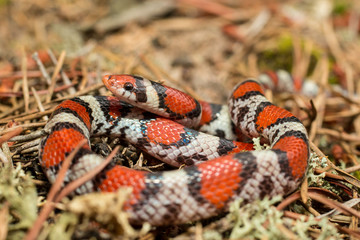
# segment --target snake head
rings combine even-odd
[[[111,91],[115,96],[121,100],[124,100],[130,103],[136,103],[138,102],[143,103],[147,101],[146,88],[144,84],[144,79],[141,77],[122,74],[124,75],[105,75],[102,80],[107,89]]]

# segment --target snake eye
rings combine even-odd
[[[127,81],[124,85],[124,89],[128,91],[134,90],[133,89],[134,87],[132,83],[128,82]]]

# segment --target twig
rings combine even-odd
[[[25,108],[25,112],[28,112],[29,110],[29,90],[27,74],[27,60],[25,50],[23,47],[22,52],[22,69],[23,77],[22,88],[24,96]]]
[[[34,87],[31,87],[31,90],[35,98],[37,104],[40,111],[40,112],[44,112],[45,111],[40,99],[40,98],[36,91]],[[43,118],[43,120],[47,121],[48,119],[47,115],[44,115]]]
[[[360,142],[360,138],[359,136],[351,135],[347,133],[325,128],[320,128],[318,129],[317,130],[317,134],[322,134],[329,135],[331,136],[339,139],[342,140],[354,142]]]
[[[39,118],[45,115],[51,114],[54,110],[55,108],[56,107],[52,108],[43,112],[39,112],[31,114],[27,114],[29,115],[22,117],[16,118],[13,120],[17,122],[21,122],[25,121]],[[2,123],[6,123],[10,120],[8,119],[2,119],[4,120],[0,120],[0,124]]]
[[[65,58],[66,52],[64,51],[62,51],[60,55],[59,60],[56,66],[51,79],[51,83],[49,88],[49,92],[46,98],[46,102],[48,103],[50,102],[54,91],[56,80],[56,78],[59,73],[61,69]]]
[[[22,129],[24,128],[16,126],[18,127],[16,127],[11,129],[11,131],[7,133],[0,137],[0,145],[1,145],[5,142],[6,142],[13,137],[18,135],[24,130]]]
[[[309,192],[309,197],[317,201],[329,206],[333,208],[335,208],[344,213],[347,214],[355,216],[358,218],[360,218],[360,212],[357,211],[338,202],[322,196],[319,194],[311,192]]]
[[[61,76],[63,80],[65,86],[66,85],[73,86],[73,85],[70,80],[66,73],[61,69],[60,72]],[[53,64],[57,65],[58,63],[58,62],[54,54],[51,49],[48,49],[47,52],[49,55],[53,63]],[[75,94],[76,92],[75,88],[71,87],[68,90],[69,94]]]
[[[41,73],[45,79],[47,84],[47,85],[51,85],[51,79],[43,64],[39,58],[39,56],[38,52],[35,52],[32,56],[33,60],[34,59],[38,66],[41,72]]]

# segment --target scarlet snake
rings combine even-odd
[[[265,196],[284,195],[296,189],[305,174],[309,155],[309,145],[306,129],[298,119],[289,112],[270,103],[264,96],[261,87],[256,81],[248,80],[238,85],[233,91],[228,104],[231,118],[237,128],[250,137],[262,136],[270,141],[271,149],[267,150],[243,152],[252,149],[252,144],[240,143],[205,134],[183,126],[195,127],[201,122],[207,126],[211,125],[211,113],[201,113],[201,105],[208,110],[212,107],[204,103],[200,104],[195,100],[182,92],[142,78],[128,75],[109,75],[102,78],[107,88],[120,98],[132,104],[125,103],[114,97],[98,97],[86,96],[64,101],[56,109],[45,127],[49,134],[41,140],[39,155],[40,161],[50,181],[54,182],[62,162],[81,140],[86,139],[89,141],[76,155],[66,175],[65,184],[81,176],[102,162],[103,158],[91,151],[89,136],[106,135],[118,136],[147,151],[154,156],[176,166],[183,164],[190,165],[181,170],[150,173],[131,169],[111,164],[93,179],[76,190],[77,195],[95,191],[112,192],[123,186],[131,186],[133,190],[130,198],[124,208],[129,214],[131,223],[140,224],[146,221],[154,225],[162,225],[186,222],[210,217],[226,210],[233,200],[241,198],[248,202]],[[176,123],[166,118],[170,118],[182,123]],[[222,130],[219,135],[225,135],[226,130]]]

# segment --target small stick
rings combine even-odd
[[[25,108],[25,112],[28,112],[29,110],[29,89],[28,85],[27,70],[27,60],[25,50],[25,48],[22,48],[22,69],[23,77],[22,88],[24,96]]]
[[[38,66],[40,70],[41,74],[42,74],[46,81],[47,85],[50,85],[51,83],[51,79],[43,64],[39,58],[38,53],[39,52],[35,52],[32,56],[32,57]]]
[[[55,88],[56,78],[59,73],[61,69],[65,58],[66,52],[64,51],[62,51],[60,55],[59,60],[56,66],[51,79],[51,83],[49,88],[49,92],[46,98],[46,103],[48,103],[50,102]]]
[[[79,85],[79,90],[81,90],[85,89],[86,85],[88,82],[89,78],[87,69],[84,63],[82,61],[81,64],[81,68],[82,76],[83,76],[81,81]]]
[[[359,136],[351,135],[347,133],[325,128],[320,128],[315,132],[318,134],[325,134],[334,137],[338,139],[340,139],[353,142],[360,142],[360,138]]]
[[[41,143],[41,139],[37,139],[35,140],[21,145],[21,146],[17,148],[13,154],[14,155],[18,153],[23,153],[37,151],[38,149],[39,144]]]
[[[34,119],[41,117],[45,115],[51,114],[54,111],[55,107],[54,108],[47,110],[43,112],[35,112],[37,113],[27,115],[23,117],[15,118],[14,121],[21,122]],[[10,120],[4,119],[2,120],[0,120],[0,124],[2,123],[6,123]]]
[[[311,192],[309,192],[309,197],[319,202],[329,206],[330,207],[335,208],[341,212],[343,212],[343,213],[355,216],[358,218],[360,218],[360,212],[354,209],[336,201],[332,200],[317,193]]]
[[[61,101],[72,98],[78,96],[84,95],[89,93],[90,92],[98,89],[99,88],[104,87],[103,83],[97,83],[97,84],[87,87],[87,88],[76,92],[76,94],[66,96],[55,99],[54,101],[58,102]]]
[[[45,135],[45,131],[43,130],[39,130],[37,131],[33,131],[31,134],[23,135],[16,136],[11,138],[9,141],[14,142],[23,142],[35,139]],[[29,123],[31,124],[18,125],[18,127],[22,127],[24,130],[31,127],[35,127],[43,126],[47,123]],[[5,130],[1,133],[4,134],[6,130]],[[31,125],[32,126],[29,126],[27,125]],[[8,130],[7,132],[9,132]]]
[[[73,85],[70,80],[66,73],[61,69],[60,72],[62,78],[65,85]],[[48,49],[47,52],[49,55],[52,61],[55,65],[59,63],[58,62],[54,54],[51,49]],[[74,87],[70,87],[68,90],[68,93],[71,94],[75,94],[76,92],[76,91]]]
[[[44,112],[45,110],[41,102],[41,100],[34,87],[31,87],[31,90],[35,98],[37,104],[40,111],[40,112]],[[43,120],[47,121],[48,120],[48,116],[46,115],[44,115],[43,118]]]
[[[7,133],[0,137],[0,145],[1,145],[5,142],[6,142],[13,137],[19,135],[23,130],[23,128],[21,127],[14,127],[16,128],[12,128],[10,132]]]

